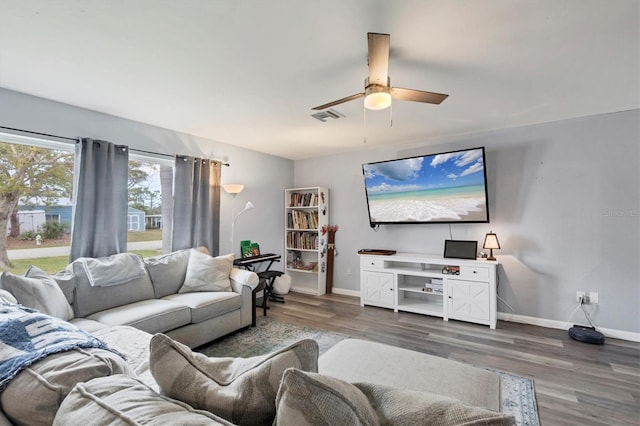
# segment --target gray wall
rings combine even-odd
[[[260,243],[262,251],[283,252],[283,189],[288,187],[329,186],[331,202],[331,223],[340,227],[336,237],[338,255],[335,260],[334,287],[359,292],[359,266],[356,251],[361,248],[383,248],[426,253],[441,253],[444,239],[449,237],[448,225],[408,225],[384,226],[377,232],[369,229],[361,168],[362,163],[478,146],[486,146],[491,224],[452,225],[454,239],[476,239],[481,245],[485,233],[492,229],[497,233],[503,249],[496,252],[501,263],[499,293],[514,309],[516,314],[565,322],[575,307],[575,292],[579,290],[600,292],[600,305],[588,307],[597,326],[638,333],[640,329],[640,228],[639,166],[640,110],[442,139],[427,140],[419,144],[362,151],[295,162],[245,149],[14,92],[0,88],[0,125],[71,137],[79,136],[105,139],[139,149],[170,154],[177,153],[225,159],[233,165],[222,172],[223,183],[243,183],[247,187],[234,201],[238,212],[250,199],[257,207],[238,219],[234,240],[251,239]],[[230,252],[231,196],[222,193],[220,253]],[[584,318],[579,313],[573,317],[573,322],[584,322]],[[510,312],[504,305],[499,304],[501,312]]]
[[[233,203],[237,213],[250,200],[257,208],[240,216],[236,224],[234,252],[239,256],[239,241],[244,238],[259,242],[263,252],[281,252],[284,244],[282,211],[284,203],[283,189],[293,186],[293,162],[289,160],[165,129],[51,101],[0,88],[0,126],[16,128],[68,137],[90,137],[127,145],[132,148],[167,154],[181,154],[224,159],[232,165],[222,169],[222,183],[240,183],[245,185],[245,189],[232,204],[232,197],[222,191],[221,198],[221,231],[220,254],[232,251],[230,240],[230,226]]]
[[[377,233],[369,227],[361,167],[361,163],[481,146],[486,148],[491,224],[452,224],[453,239],[477,240],[481,246],[485,234],[491,230],[497,233],[503,250],[494,251],[501,263],[499,295],[520,315],[565,322],[576,306],[575,294],[578,290],[599,292],[600,304],[587,307],[597,326],[621,331],[640,332],[640,274],[640,176],[640,110],[636,110],[428,141],[419,144],[360,151],[349,154],[295,161],[295,186],[326,186],[330,187],[331,223],[340,226],[335,240],[339,255],[335,259],[334,288],[359,291],[359,267],[357,251],[362,248],[383,248],[401,251],[442,254],[444,240],[450,237],[448,224],[381,226]],[[584,316],[579,312],[571,318],[573,323],[586,323]],[[499,303],[499,311],[511,312],[504,304]]]

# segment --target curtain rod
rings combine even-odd
[[[15,131],[37,135],[50,137],[77,142],[79,138],[73,138],[51,134],[31,131],[22,129],[0,126],[0,129]],[[129,148],[130,151],[147,154],[162,156],[173,158],[175,155],[154,152],[132,148]],[[229,167],[230,163],[219,160],[223,166]]]

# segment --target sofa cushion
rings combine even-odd
[[[52,275],[52,277],[56,282],[62,291],[69,304],[73,306],[75,297],[76,277],[71,271],[63,270]]]
[[[178,303],[167,300],[155,299],[149,299],[116,307],[95,313],[87,317],[88,319],[100,322],[111,326],[122,325],[128,325],[153,334],[174,329],[190,323],[191,319],[191,313],[189,307]]]
[[[154,290],[147,272],[144,268],[141,275],[138,269],[132,270],[131,275],[132,279],[121,284],[117,285],[101,287],[97,286],[92,286],[83,263],[84,258],[80,258],[68,265],[67,270],[73,272],[76,277],[75,306],[74,304],[76,316],[85,317],[98,312],[147,299],[154,299]],[[123,253],[122,255],[133,256],[139,258],[141,257],[132,253]]]
[[[93,378],[118,374],[134,374],[121,357],[107,350],[90,348],[92,349],[76,349],[51,355],[35,363],[21,371],[8,385],[0,396],[3,411],[14,422],[18,424],[41,425],[51,425],[58,406],[77,383],[87,381]]]
[[[429,392],[455,398],[468,405],[477,406],[499,411],[501,406],[500,395],[500,376],[493,372],[452,360],[384,344],[356,339],[345,339],[335,345],[321,356],[319,363],[319,372],[324,375],[329,375],[351,383],[360,382],[373,382],[383,385],[412,390]],[[407,364],[411,366],[412,374],[406,374]],[[377,372],[373,376],[370,372]],[[477,390],[482,388],[483,392]]]
[[[161,298],[168,295],[176,294],[185,281],[186,274],[190,251],[188,248],[170,253],[145,259],[144,261],[151,279],[154,289],[156,298]]]
[[[135,373],[135,377],[143,383],[155,391],[159,392],[158,386],[154,379],[149,368],[149,352],[150,342],[152,335],[141,330],[128,326],[116,326],[98,330],[92,334],[98,338],[110,347],[124,354],[126,361],[129,366]]]
[[[294,426],[315,425],[379,425],[376,412],[370,404],[366,396],[357,388],[350,384],[328,376],[303,372],[294,368],[290,368],[284,372],[276,400],[276,409],[277,415],[274,424],[279,426],[288,425]]]
[[[75,318],[69,321],[69,322],[79,328],[89,333],[93,333],[96,331],[109,327],[108,325],[101,323],[97,321],[84,318]]]
[[[159,334],[152,338],[150,346],[150,368],[162,392],[167,395],[185,402],[194,407],[212,412],[236,424],[271,424],[275,417],[275,399],[283,371],[290,367],[311,371],[317,371],[318,346],[314,340],[303,340],[283,349],[270,354],[248,358],[209,358],[202,354],[193,352],[186,346],[174,341],[166,336]]]
[[[230,254],[216,257],[212,257],[203,253],[196,249],[190,249],[189,259],[185,279],[183,286],[179,289],[179,293],[206,291],[232,291],[230,280],[230,274],[233,266],[234,254]]]
[[[7,272],[3,272],[0,276],[0,287],[12,293],[16,300],[24,306],[35,309],[45,314],[65,320],[73,318],[73,311],[62,291],[53,278],[45,272],[34,266],[30,266],[27,270],[24,277]]]
[[[276,425],[287,426],[348,424],[369,425],[383,424],[387,425],[448,426],[457,425],[474,426],[487,425],[510,426],[515,424],[513,417],[482,408],[467,406],[455,399],[431,393],[400,389],[369,383],[359,383],[351,384],[333,377],[290,369],[285,371],[276,401],[277,412]]]
[[[171,301],[188,306],[191,310],[191,322],[196,323],[201,322],[210,318],[216,317],[235,310],[240,309],[242,300],[241,295],[234,292],[198,292],[196,293],[185,293],[166,296],[162,299]]]
[[[125,375],[116,375],[96,379],[76,385],[62,403],[55,417],[53,425],[65,426],[75,424],[90,424],[94,426],[132,425],[229,425],[229,423],[211,413],[194,409],[186,404],[158,394],[136,379]]]

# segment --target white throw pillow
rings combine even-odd
[[[14,296],[9,292],[6,290],[0,289],[0,301],[7,303],[11,303],[16,304],[18,303]]]
[[[230,254],[222,256],[214,257],[204,254],[196,249],[191,249],[186,274],[185,281],[178,293],[213,291],[232,291],[231,283],[229,278],[233,266],[234,254]]]
[[[73,311],[62,291],[54,279],[45,272],[34,266],[30,266],[26,272],[24,277],[7,272],[3,272],[0,276],[0,287],[8,291],[14,296],[18,303],[26,307],[35,309],[43,313],[66,321],[74,318]]]

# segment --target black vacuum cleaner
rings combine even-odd
[[[593,344],[604,344],[605,340],[605,336],[600,332],[596,331],[594,327],[589,327],[578,325],[574,325],[573,327],[569,328],[568,333],[571,338],[577,341]]]

